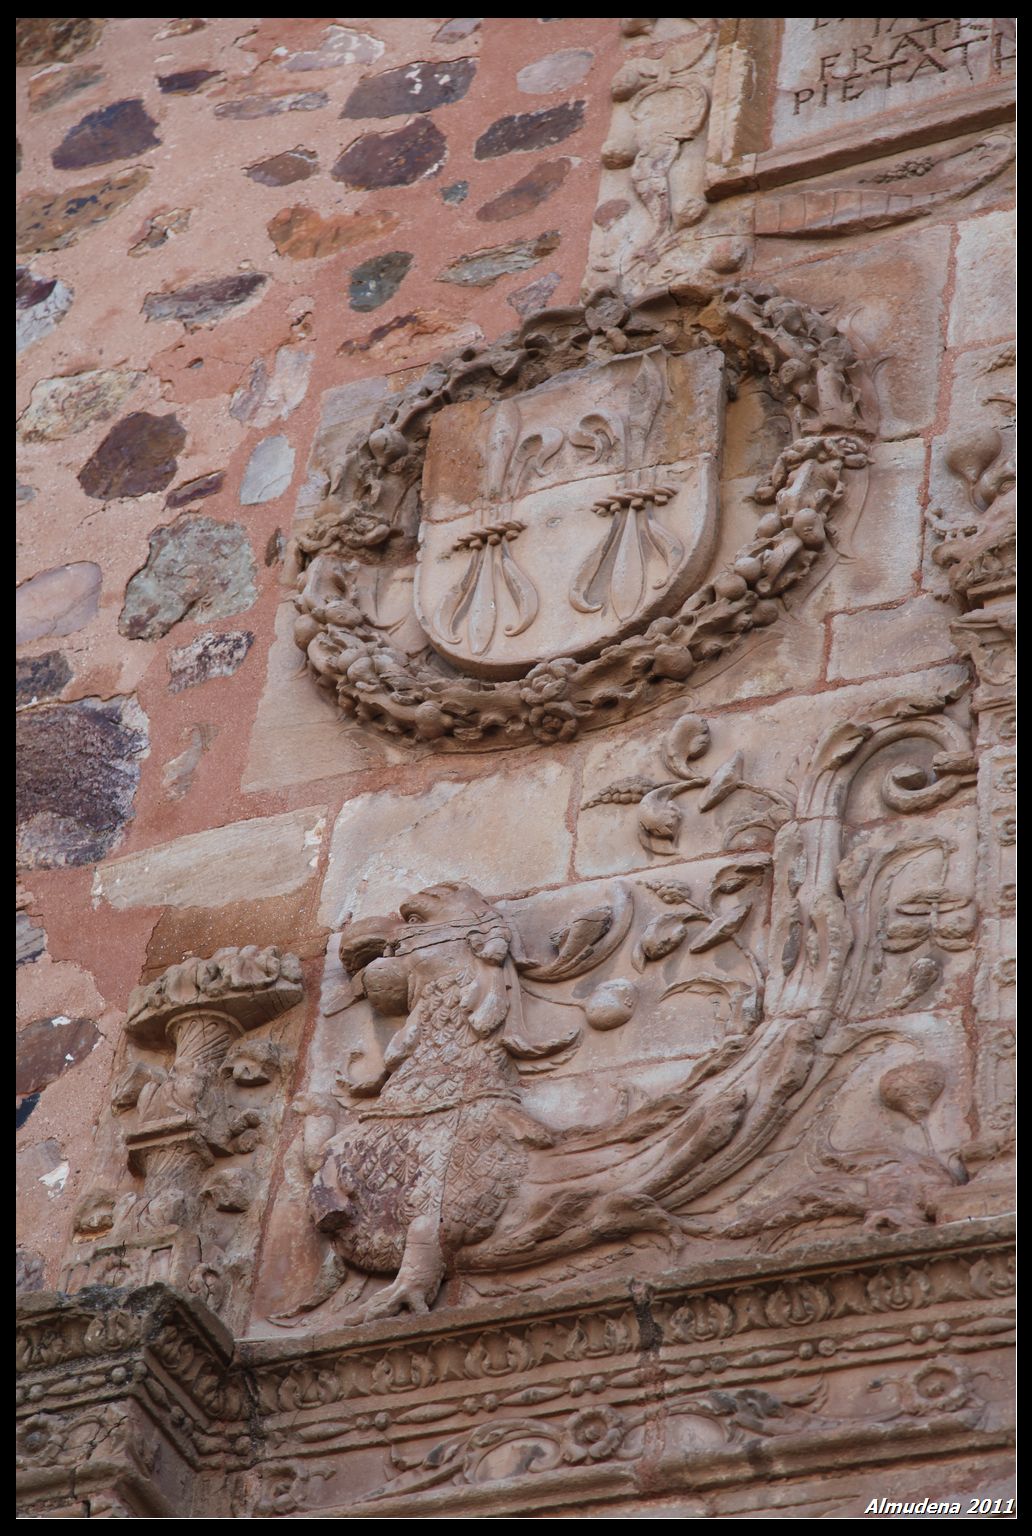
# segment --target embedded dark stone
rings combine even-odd
[[[561,281],[561,274],[554,272],[545,274],[507,296],[506,301],[522,319],[549,306],[552,296]]]
[[[187,515],[151,533],[147,563],[129,581],[118,625],[119,632],[130,639],[155,639],[167,633],[178,621],[187,617],[198,623],[229,616],[250,607],[257,599],[255,560],[245,531],[240,524],[224,524],[203,516]]]
[[[103,20],[84,18],[18,18],[16,22],[16,64],[20,66],[45,64],[65,61],[94,46],[102,33]]]
[[[329,97],[325,91],[291,92],[267,96],[251,96],[219,103],[214,110],[214,115],[219,118],[237,120],[251,120],[292,111],[307,111],[316,110],[328,105]]]
[[[469,187],[468,181],[461,180],[441,189],[440,195],[445,203],[454,205],[462,203],[468,195]]]
[[[149,320],[178,319],[187,325],[196,325],[218,321],[254,295],[267,281],[266,275],[258,273],[245,273],[194,283],[180,289],[145,295],[143,311]]]
[[[438,281],[450,282],[465,286],[487,286],[501,276],[528,268],[556,249],[560,243],[559,231],[546,231],[534,239],[510,242],[504,245],[474,252],[456,260],[438,274]]]
[[[35,488],[29,485],[16,480],[16,502],[20,504],[30,502],[35,499],[37,492]]]
[[[557,160],[541,162],[511,187],[488,202],[477,211],[476,218],[483,222],[499,222],[518,217],[532,211],[561,187],[567,177],[571,163],[568,159],[562,158]]]
[[[352,309],[364,312],[375,309],[391,298],[400,286],[414,259],[412,253],[397,251],[373,258],[361,264],[352,271],[349,289],[349,304]]]
[[[39,700],[57,697],[74,675],[65,655],[57,650],[39,656],[18,658],[16,662],[16,706],[31,705]]]
[[[157,83],[160,91],[164,94],[193,94],[209,81],[221,78],[221,71],[200,69],[194,69],[157,77]]]
[[[566,139],[582,127],[585,101],[566,102],[535,112],[505,116],[493,123],[476,141],[474,153],[477,160],[497,157],[514,152],[524,152],[548,147]]]
[[[40,1097],[39,1092],[26,1097],[16,1106],[16,1129],[20,1129],[26,1122],[31,1114],[38,1104]]]
[[[18,204],[16,222],[16,249],[24,254],[60,249],[70,245],[92,227],[107,220],[129,202],[149,181],[149,172],[140,166],[97,181],[68,188],[58,193],[30,193]]]
[[[479,30],[482,22],[482,18],[452,18],[442,25],[434,35],[434,42],[448,42],[461,40]]]
[[[16,1051],[16,1094],[29,1095],[40,1091],[86,1057],[102,1036],[93,1020],[82,1017],[71,1019],[59,1016],[39,1019],[30,1023],[18,1032]]]
[[[32,962],[46,951],[46,936],[45,931],[35,925],[27,912],[16,912],[16,967]]]
[[[268,567],[281,562],[285,554],[286,542],[283,532],[280,528],[276,528],[267,541],[264,556],[264,563]]]
[[[161,143],[154,131],[156,123],[146,111],[140,98],[119,101],[87,114],[68,133],[51,157],[53,165],[60,169],[73,169],[102,164],[135,156]]]
[[[188,645],[172,651],[168,658],[170,679],[169,691],[174,693],[200,685],[214,678],[230,676],[242,665],[254,641],[254,634],[247,631],[206,633]]]
[[[438,171],[444,164],[447,152],[445,137],[430,119],[420,119],[392,132],[365,134],[341,153],[330,174],[332,178],[353,187],[367,190],[411,184]]]
[[[171,491],[166,498],[165,505],[167,509],[178,509],[215,494],[221,489],[225,478],[225,471],[214,471],[189,481]]]
[[[248,177],[258,183],[270,186],[283,186],[308,178],[318,170],[318,157],[315,152],[302,148],[294,148],[256,163],[246,168]]]
[[[136,497],[165,489],[174,477],[177,469],[177,455],[187,440],[185,430],[174,415],[158,417],[145,412],[133,412],[114,426],[78,474],[78,480],[86,494],[97,499],[108,500],[124,497]]]
[[[16,267],[16,346],[19,353],[31,344],[49,333],[66,314],[73,301],[73,291],[58,280],[39,277],[26,268]]]
[[[45,1268],[42,1256],[31,1250],[18,1246],[16,1250],[16,1295],[23,1295],[43,1290],[45,1283]]]
[[[33,114],[45,112],[100,82],[104,77],[103,70],[98,64],[74,66],[59,73],[56,77],[44,75],[29,81],[29,111]]]
[[[133,814],[133,801],[140,777],[139,758],[148,751],[147,722],[134,698],[87,699],[24,710],[16,716],[16,772],[17,850],[19,863],[32,869],[87,865],[104,857],[116,843]]]
[[[16,267],[16,307],[20,310],[28,309],[40,304],[53,293],[57,280],[52,278],[38,277],[25,267]]]
[[[425,113],[460,100],[465,96],[476,72],[476,62],[470,58],[434,63],[418,62],[390,70],[360,82],[350,94],[341,114],[342,118],[387,118],[411,112]]]

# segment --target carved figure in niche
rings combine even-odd
[[[777,815],[751,813],[728,832],[766,829],[770,848],[733,853],[701,905],[682,880],[643,882],[671,912],[640,924],[634,895],[618,883],[612,903],[579,913],[552,935],[553,958],[537,961],[518,922],[465,883],[437,885],[408,898],[396,916],[355,920],[342,933],[339,953],[353,980],[344,1007],[363,996],[378,1014],[402,1021],[374,1071],[340,1078],[352,1102],[315,1094],[307,1105],[313,1219],[331,1247],[316,1293],[272,1321],[286,1322],[328,1299],[351,1277],[343,1300],[356,1302],[371,1275],[395,1277],[365,1307],[366,1318],[428,1309],[447,1274],[509,1273],[636,1234],[653,1233],[678,1250],[689,1235],[710,1230],[695,1202],[740,1173],[737,1193],[758,1193],[771,1164],[749,1173],[758,1155],[853,1045],[823,1044],[850,1009],[869,1017],[865,989],[892,850],[844,843],[842,816],[853,780],[885,748],[913,740],[926,760],[904,764],[891,752],[880,790],[882,805],[899,813],[928,812],[972,781],[974,769],[963,729],[941,714],[948,697],[934,693],[891,701],[825,732],[795,799],[777,798]],[[732,1014],[685,1068],[684,1080],[659,1096],[635,1087],[608,1119],[589,1128],[557,1129],[527,1109],[522,1074],[577,1051],[583,1031],[559,1025],[557,1007],[528,1027],[524,1002],[619,955],[626,939],[629,962],[649,985],[653,964],[677,952],[689,960],[729,945],[723,975],[708,969],[666,987],[683,1008],[686,1028],[698,1028],[695,1016],[725,998]],[[844,1154],[828,1140],[824,1167],[841,1170],[839,1202],[781,1200],[788,1224],[835,1217],[917,1225],[934,1215],[930,1191],[966,1177],[962,1167],[951,1170],[927,1140],[912,1149],[901,1145]],[[613,976],[577,1005],[595,1030],[623,1027],[638,1005],[638,986]],[[667,759],[697,757],[707,735],[690,717],[673,736]],[[882,1103],[908,1119],[922,1095],[903,1077],[883,1088]],[[721,771],[712,779],[714,805],[734,792],[757,794],[740,772]],[[922,1193],[906,1203],[898,1191],[920,1177]],[[758,898],[769,879],[771,910]],[[748,940],[748,920],[762,930]],[[884,1017],[871,1030],[885,1037]]]

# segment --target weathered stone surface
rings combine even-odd
[[[16,271],[16,346],[19,353],[51,332],[67,312],[73,301],[73,291],[58,279],[38,277],[26,268],[18,267]]]
[[[279,255],[297,260],[324,258],[344,249],[374,240],[394,229],[399,221],[395,213],[377,211],[338,215],[327,218],[304,206],[296,206],[280,211],[268,224],[268,232]]]
[[[300,147],[295,147],[254,163],[246,168],[247,177],[260,184],[271,186],[283,186],[311,177],[318,169],[318,156],[316,152]]]
[[[507,296],[506,301],[517,313],[521,319],[529,315],[547,307],[561,280],[561,274],[553,272],[545,274]]]
[[[118,630],[129,639],[155,639],[186,617],[198,624],[244,611],[256,601],[256,563],[244,529],[238,524],[218,523],[207,517],[186,515],[172,524],[156,529],[151,536],[147,564],[129,580]]]
[[[34,77],[28,82],[29,113],[41,113],[50,110],[63,102],[101,82],[105,78],[102,66],[95,64],[73,65],[54,73],[48,71]]]
[[[396,251],[368,260],[352,270],[349,286],[349,305],[354,310],[365,312],[379,307],[395,294],[408,272],[414,258],[411,252]]]
[[[44,930],[36,925],[27,912],[16,912],[16,965],[20,966],[32,962],[46,952],[46,935]]]
[[[294,111],[310,111],[319,110],[328,105],[329,97],[324,91],[292,92],[265,95],[253,95],[219,103],[215,108],[215,116],[219,118],[247,121]]]
[[[192,787],[194,779],[202,758],[217,734],[217,727],[209,724],[189,728],[187,745],[182,751],[167,762],[162,773],[162,783],[170,799],[177,800],[186,795]]]
[[[295,457],[294,449],[285,436],[277,435],[264,440],[254,448],[244,473],[239,498],[241,505],[254,505],[277,499],[287,490],[293,476]]]
[[[541,162],[511,187],[485,203],[477,212],[477,220],[484,222],[498,222],[521,216],[531,211],[553,195],[562,185],[570,171],[571,161],[563,159]]]
[[[225,472],[219,470],[194,478],[171,491],[166,498],[165,505],[167,509],[179,509],[218,493],[225,480]]]
[[[252,365],[248,381],[233,393],[230,403],[230,414],[237,420],[255,427],[263,428],[288,417],[302,401],[307,391],[314,355],[294,347],[281,347],[276,352],[271,371],[263,358],[257,358]]]
[[[446,139],[431,119],[420,118],[395,131],[365,134],[343,151],[330,172],[333,179],[355,188],[369,190],[397,186],[407,186],[440,171],[447,157]]]
[[[101,35],[104,24],[102,20],[83,18],[66,19],[42,18],[18,18],[16,26],[16,63],[20,66],[47,64],[66,61],[95,46]]]
[[[325,827],[325,808],[313,807],[274,816],[236,822],[150,848],[142,853],[108,861],[94,874],[93,896],[119,911],[138,906],[215,908],[238,900],[241,890],[249,891],[252,900],[288,894],[302,888],[313,876]]]
[[[102,582],[101,568],[92,562],[75,562],[68,565],[47,570],[35,575],[19,585],[16,597],[16,643],[20,645],[51,635],[66,635],[84,627],[97,614]]]
[[[178,208],[158,213],[149,219],[139,238],[129,249],[129,256],[140,256],[165,245],[172,238],[186,231],[189,225],[193,210]]]
[[[140,496],[165,489],[174,477],[177,469],[177,456],[186,442],[186,431],[174,415],[158,417],[146,412],[133,412],[114,426],[78,474],[79,482],[87,495],[103,500]]]
[[[61,1015],[32,1021],[17,1032],[16,1093],[24,1095],[40,1091],[86,1057],[101,1037],[95,1021],[88,1018],[67,1018]]]
[[[363,80],[350,94],[340,115],[344,118],[385,118],[413,112],[425,113],[462,99],[470,88],[476,71],[476,62],[471,59],[458,59],[439,63],[415,62]]]
[[[141,98],[132,98],[119,101],[90,113],[71,129],[50,158],[57,169],[78,169],[133,157],[162,143],[153,130],[158,126],[146,111]]]
[[[45,1266],[41,1255],[19,1245],[16,1249],[16,1294],[20,1295],[33,1293],[44,1289],[45,1281]]]
[[[181,288],[145,295],[143,311],[148,320],[177,320],[190,327],[216,323],[256,296],[269,279],[262,273],[242,273],[196,282]]]
[[[517,819],[499,818],[496,809],[505,779],[495,773],[467,782],[440,779],[419,793],[418,803],[386,789],[358,796],[346,802],[334,826],[321,910],[322,919],[329,928],[337,928],[346,912],[353,917],[392,909],[406,892],[437,882],[463,878],[463,828],[478,826],[481,835],[480,884],[499,894],[558,882],[564,878],[572,845],[566,817],[572,782],[569,769],[556,761],[542,761],[521,769],[521,799],[533,812]]]
[[[18,706],[31,705],[43,700],[57,697],[73,676],[72,669],[63,653],[53,650],[38,656],[18,658],[16,662],[16,702]]]
[[[254,634],[248,631],[229,631],[202,635],[187,645],[173,650],[168,657],[169,691],[175,693],[204,683],[213,678],[231,676],[243,663],[254,641]]]
[[[221,79],[222,75],[220,71],[197,68],[156,77],[158,86],[162,94],[194,94],[211,81]]]
[[[53,193],[30,194],[18,206],[16,229],[17,250],[29,253],[61,249],[73,244],[90,229],[105,222],[120,210],[148,184],[149,171],[139,167],[103,179]]]
[[[527,152],[552,146],[571,136],[582,126],[585,102],[575,101],[530,113],[505,116],[495,121],[476,141],[474,152],[477,160],[493,158],[515,152]]]
[[[17,717],[17,839],[19,863],[28,868],[51,868],[89,864],[105,857],[120,840],[134,812],[133,804],[140,777],[140,758],[148,752],[147,720],[134,698],[92,699],[22,710]]]
[[[384,44],[374,36],[335,24],[326,28],[323,41],[317,49],[295,52],[280,60],[281,68],[293,71],[308,71],[374,63],[384,53]]]
[[[24,442],[60,441],[114,416],[142,381],[143,374],[126,369],[90,370],[91,371],[42,380],[34,386],[29,405],[19,418],[17,430],[19,439]]]
[[[950,634],[950,613],[931,595],[922,595],[900,606],[878,610],[864,610],[836,616],[833,621],[828,674],[831,678],[852,679],[908,670],[950,658],[956,654],[956,645]]]
[[[448,311],[433,309],[424,309],[395,316],[381,325],[375,326],[364,336],[346,338],[338,350],[340,356],[366,354],[389,364],[399,364],[413,360],[417,353],[421,355],[434,343],[447,347],[456,347],[482,341],[483,333],[479,327]]]
[[[557,249],[560,243],[559,231],[546,231],[534,239],[517,241],[473,252],[452,263],[438,274],[438,281],[454,283],[464,286],[486,287],[502,276],[529,268]]]
[[[469,191],[469,181],[461,180],[441,189],[441,197],[444,202],[450,205],[457,205],[465,201]]]
[[[960,225],[957,252],[957,274],[953,305],[951,309],[949,338],[951,346],[966,346],[1007,336],[1011,330],[1008,324],[1016,293],[1014,214],[1000,211]]]
[[[527,94],[539,95],[567,89],[583,80],[591,69],[595,55],[588,49],[563,49],[541,58],[517,71],[516,80],[518,89]]]

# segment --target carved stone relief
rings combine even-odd
[[[956,1146],[936,1146],[925,1123],[946,1088],[947,1070],[936,1056],[893,1053],[873,1078],[866,1059],[895,1038],[891,1018],[928,1006],[971,945],[977,910],[954,829],[934,814],[976,778],[968,733],[951,712],[960,689],[899,695],[830,726],[790,791],[754,785],[738,752],[707,774],[701,770],[710,745],[707,723],[688,715],[669,731],[661,754],[670,781],[619,780],[591,802],[609,815],[634,801],[646,850],[675,854],[688,791],[698,791],[698,814],[735,800],[720,859],[516,903],[491,903],[467,883],[442,884],[409,897],[396,916],[352,920],[339,939],[347,987],[332,1005],[333,1029],[360,1043],[340,1057],[335,1082],[314,1081],[304,1102],[311,1218],[326,1248],[315,1284],[272,1321],[286,1324],[333,1299],[333,1315],[372,1318],[431,1307],[445,1281],[451,1295],[511,1289],[524,1267],[559,1280],[593,1266],[650,1265],[646,1250],[686,1259],[698,1246],[854,1223],[892,1231],[933,1221],[936,1196],[969,1178]],[[887,1112],[885,1145],[837,1147],[827,1115],[814,1113],[814,1095],[829,1108],[853,1072]],[[581,1090],[614,1074],[623,1091],[587,1124],[574,1108]],[[548,1113],[547,1076],[559,1072],[566,1119]],[[909,837],[879,827],[886,812],[914,819]],[[709,1221],[730,1200],[743,1200],[739,1221]],[[806,1136],[783,1134],[805,1103]],[[782,1154],[763,1164],[760,1154],[781,1135]],[[595,1075],[576,1058],[592,1042]],[[388,1276],[390,1284],[369,1294],[372,1276]]]
[[[110,1186],[97,1185],[80,1205],[62,1284],[70,1292],[88,1285],[120,1286],[165,1281],[196,1297],[238,1326],[247,1317],[246,1283],[253,1272],[254,1204],[267,1174],[272,1138],[281,1114],[282,1080],[290,1058],[278,1041],[252,1033],[294,1007],[304,996],[297,958],[250,946],[176,964],[131,996],[125,1030],[133,1055],[112,1088],[112,1104],[124,1166],[109,1166]]]
[[[317,682],[362,723],[448,752],[561,741],[652,707],[680,689],[687,678],[780,617],[779,599],[830,557],[828,524],[852,493],[860,496],[878,411],[868,369],[852,342],[819,312],[761,285],[697,290],[688,285],[681,293],[659,293],[632,305],[603,293],[582,309],[545,312],[495,348],[462,352],[380,407],[372,431],[353,441],[329,476],[327,500],[297,539],[299,566],[296,637]],[[767,467],[752,499],[767,510],[731,564],[712,571],[723,392],[754,372],[762,375],[791,422],[791,443]],[[378,607],[385,578],[408,581],[418,533],[414,614],[389,618]],[[546,578],[559,561],[570,576],[562,585]]]

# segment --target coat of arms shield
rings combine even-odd
[[[658,348],[557,375],[537,387],[501,400],[461,402],[441,409],[431,427],[423,483],[423,510],[415,594],[417,616],[433,647],[461,670],[488,678],[516,677],[546,656],[585,657],[686,600],[710,565],[715,537],[724,387],[724,356],[713,346],[677,356]]]

